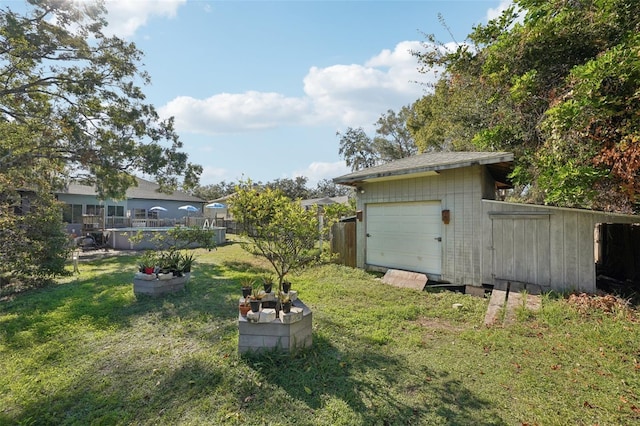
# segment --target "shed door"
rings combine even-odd
[[[550,250],[550,220],[548,214],[528,217],[521,217],[506,214],[492,217],[493,277],[499,280],[510,280],[546,286],[550,285],[550,273],[551,267]]]
[[[441,205],[440,201],[428,202],[366,204],[366,263],[370,265],[440,275],[442,266],[441,229]]]

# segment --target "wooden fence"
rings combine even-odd
[[[331,252],[339,255],[335,263],[337,263],[352,267],[356,267],[356,222],[340,222],[335,224],[331,228]]]

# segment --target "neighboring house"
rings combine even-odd
[[[94,231],[110,228],[172,226],[176,223],[184,223],[186,216],[202,216],[202,211],[204,200],[181,191],[175,191],[170,194],[158,192],[159,185],[137,177],[138,186],[127,189],[125,200],[98,200],[95,187],[76,184],[70,184],[66,190],[57,193],[58,200],[65,203],[63,210],[63,219],[69,233],[84,234]],[[199,212],[188,212],[178,208],[185,205],[191,205],[197,208]],[[167,210],[149,210],[157,206]]]
[[[231,213],[229,211],[229,200],[236,194],[234,193],[221,197],[213,200],[208,201],[205,205],[204,212],[204,217],[207,218],[216,220],[233,220]],[[218,204],[224,207],[208,208],[205,206],[209,205],[213,205]]]
[[[334,204],[345,204],[345,205],[349,203],[349,196],[338,196],[334,197],[326,197],[310,199],[301,200],[301,205],[308,211],[313,205],[322,206]]]
[[[229,202],[236,193],[233,193],[214,200],[207,201],[207,205],[221,204],[225,207],[210,208],[204,207],[204,217],[208,226],[217,226],[226,227],[228,233],[238,233],[239,230],[229,209]],[[339,196],[335,197],[327,197],[311,199],[301,200],[301,204],[305,209],[309,209],[314,205],[322,206],[337,203],[348,204],[348,196]]]
[[[515,281],[540,285],[542,289],[596,291],[596,275],[620,272],[603,270],[611,258],[622,255],[621,251],[614,251],[617,242],[603,237],[608,224],[623,224],[640,223],[638,216],[495,201],[497,189],[509,188],[508,175],[512,168],[513,154],[505,152],[438,152],[418,155],[358,171],[333,179],[334,183],[356,187],[358,219],[356,230],[357,267],[375,270],[398,269],[424,273],[432,280],[472,286],[494,285],[501,281]],[[634,271],[626,279],[640,279],[640,270]],[[639,254],[624,255],[630,262]]]

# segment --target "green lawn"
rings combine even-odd
[[[488,300],[450,292],[433,293],[388,287],[363,271],[332,265],[311,268],[292,278],[293,288],[313,311],[313,347],[291,357],[275,353],[240,357],[237,352],[237,303],[242,278],[268,272],[266,263],[243,252],[238,244],[229,244],[211,252],[197,250],[197,263],[185,292],[157,299],[133,297],[132,278],[137,260],[131,256],[117,256],[80,263],[80,275],[60,280],[59,285],[29,292],[0,303],[0,424],[51,425],[69,424],[316,425],[625,425],[640,422],[640,330],[635,311],[606,313],[595,310],[583,315],[562,299],[546,296],[539,314],[520,312],[515,326],[487,328],[482,324]]]

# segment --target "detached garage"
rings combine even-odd
[[[358,218],[356,227],[357,267],[375,270],[397,269],[424,273],[432,280],[470,286],[494,285],[503,280],[537,284],[545,289],[595,291],[603,267],[597,267],[598,257],[607,249],[617,245],[617,241],[602,242],[605,237],[598,237],[598,231],[615,229],[601,225],[640,223],[639,216],[610,214],[576,209],[563,209],[495,201],[497,190],[510,188],[507,177],[511,170],[514,155],[506,152],[441,152],[423,154],[354,172],[334,179],[335,183],[356,187]],[[633,276],[621,277],[631,281],[640,279],[634,269]],[[631,259],[639,258],[637,253],[626,256]]]
[[[436,275],[441,275],[442,253],[440,245],[441,237],[441,203],[437,201],[420,202],[372,203],[367,206],[366,249],[366,265],[406,270]]]

